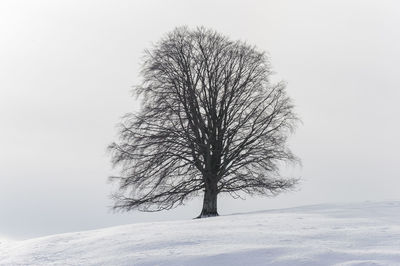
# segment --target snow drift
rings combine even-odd
[[[237,214],[205,219],[165,222],[135,224],[82,232],[69,233],[15,242],[0,242],[0,265],[400,265],[400,202],[390,202],[337,205],[319,205],[244,214]]]

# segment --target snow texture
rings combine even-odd
[[[236,214],[211,218],[179,221],[135,224],[82,232],[69,233],[21,241],[0,241],[0,265],[213,265],[400,265],[400,201],[389,202],[333,205],[318,205],[244,214]]]

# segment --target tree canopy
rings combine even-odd
[[[297,183],[297,179],[281,177],[280,166],[282,162],[293,162],[297,160],[287,146],[287,138],[294,129],[298,120],[292,103],[285,90],[285,82],[272,83],[271,78],[272,72],[269,60],[266,54],[255,47],[241,41],[233,41],[213,30],[201,27],[193,30],[186,27],[180,27],[169,33],[145,53],[141,74],[143,82],[133,90],[142,102],[141,111],[134,113],[126,114],[120,126],[119,140],[109,146],[112,156],[112,163],[120,169],[121,174],[111,178],[118,181],[119,189],[114,195],[116,209],[126,210],[137,209],[144,211],[156,211],[170,209],[201,193],[205,195],[201,217],[217,215],[217,194],[222,193],[230,193],[233,197],[243,193],[265,195],[273,195],[291,188]]]

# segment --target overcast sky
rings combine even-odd
[[[114,215],[109,209],[112,203],[109,197],[113,187],[106,178],[113,173],[106,150],[107,145],[116,139],[116,125],[124,113],[134,111],[138,104],[130,95],[131,87],[140,82],[139,69],[142,52],[166,33],[181,25],[210,27],[235,39],[244,40],[269,53],[277,80],[282,79],[288,82],[288,92],[296,104],[296,110],[303,122],[289,141],[293,151],[302,159],[303,167],[284,171],[302,177],[302,182],[296,191],[273,198],[249,198],[245,201],[223,198],[219,203],[220,214],[332,202],[399,200],[400,174],[399,160],[400,136],[399,113],[400,18],[398,1],[284,1],[280,0],[272,1],[204,1],[71,1],[0,1],[0,236],[17,239],[137,222],[192,218],[199,214],[202,200],[195,200],[186,206],[169,212],[146,214],[135,212]]]

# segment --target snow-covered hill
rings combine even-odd
[[[0,242],[0,265],[400,265],[400,202],[387,202],[338,205],[318,205],[254,213],[223,216],[207,219],[135,224],[90,231],[70,233],[14,242]]]

